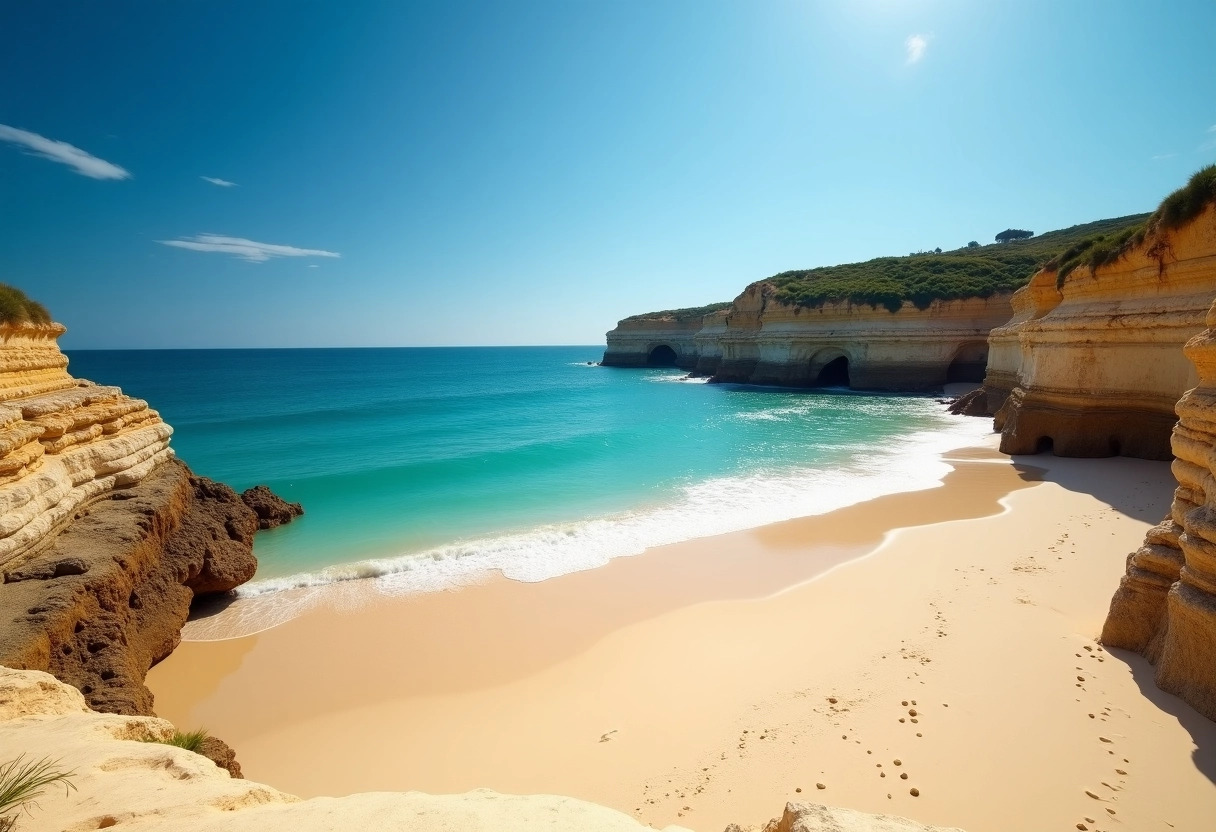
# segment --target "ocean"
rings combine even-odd
[[[621,369],[596,366],[603,347],[104,351],[69,351],[72,373],[148,400],[176,430],[171,444],[194,471],[240,489],[261,483],[306,508],[305,517],[257,537],[258,574],[238,592],[245,596],[369,577],[384,592],[430,591],[461,585],[496,570],[512,579],[535,581],[596,566],[650,547],[824,512],[886,494],[934,487],[949,470],[939,453],[973,443],[989,430],[987,421],[949,416],[935,397],[711,385],[673,369]]]

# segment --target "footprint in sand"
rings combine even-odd
[[[602,743],[610,741],[612,739],[612,735],[618,732],[618,729],[614,729],[601,735],[599,742]]]

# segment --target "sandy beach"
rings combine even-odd
[[[596,569],[529,585],[498,578],[455,591],[397,598],[380,596],[354,581],[296,618],[251,636],[185,643],[149,675],[158,713],[185,729],[204,726],[234,746],[247,776],[304,796],[390,789],[446,793],[486,787],[502,792],[564,794],[617,808],[657,827],[674,823],[704,832],[762,823],[798,798],[981,831],[1209,829],[1216,814],[1216,726],[1152,684],[1152,668],[1137,656],[1109,653],[1094,642],[1129,553],[1167,510],[1173,486],[1168,464],[1127,459],[1089,460],[1002,456],[985,447],[947,454],[954,470],[939,488],[885,497],[828,514],[656,549]],[[186,634],[222,631],[225,619],[238,621],[240,602]]]

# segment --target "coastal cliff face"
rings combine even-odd
[[[195,594],[226,592],[251,578],[257,566],[251,547],[255,530],[291,517],[293,509],[267,493],[253,492],[247,502],[227,487],[193,475],[168,447],[171,428],[145,403],[118,390],[71,377],[55,339],[65,330],[61,325],[12,324],[0,326],[0,607],[0,665],[48,671],[79,689],[95,709],[124,714],[152,714],[152,695],[142,682],[149,667],[173,651]]]
[[[45,673],[0,667],[0,749],[19,750],[35,760],[49,756],[61,770],[72,770],[73,792],[51,786],[19,824],[22,830],[92,830],[113,827],[134,831],[171,829],[181,832],[228,832],[282,830],[297,832],[350,829],[420,832],[530,832],[538,830],[597,832],[640,832],[651,829],[623,813],[572,798],[547,795],[513,796],[482,790],[456,795],[381,792],[304,800],[264,785],[236,778],[201,755],[160,742],[173,735],[174,725],[154,717],[101,714],[89,709],[80,693]],[[789,804],[782,817],[764,828],[778,832],[933,832],[937,829],[895,817],[872,815],[810,804]],[[668,826],[665,832],[689,832],[682,827]]]
[[[1197,370],[1198,384],[1177,402],[1178,423],[1172,434],[1173,471],[1178,483],[1169,517],[1148,532],[1144,545],[1128,557],[1126,573],[1114,595],[1101,639],[1104,644],[1136,651],[1155,664],[1157,686],[1182,698],[1210,719],[1216,720],[1216,303],[1207,314],[1207,329],[1186,344],[1185,354]]]
[[[1014,318],[992,331],[985,387],[989,407],[1002,434],[1001,451],[1012,454],[1027,454],[1049,449],[1062,456],[1093,457],[1121,455],[1163,460],[1171,458],[1170,432],[1176,420],[1174,405],[1183,392],[1197,383],[1197,372],[1183,354],[1182,346],[1203,327],[1204,316],[1216,292],[1216,206],[1210,206],[1195,219],[1180,229],[1153,231],[1114,262],[1099,267],[1079,266],[1059,283],[1056,271],[1040,271],[1013,299]]]
[[[998,293],[989,297],[934,301],[924,310],[907,301],[898,311],[847,302],[828,303],[814,308],[778,303],[772,283],[760,282],[750,285],[728,308],[693,321],[674,322],[661,319],[627,319],[607,334],[608,346],[603,363],[618,366],[655,366],[656,351],[668,346],[677,357],[676,365],[711,377],[713,381],[805,387],[824,385],[880,390],[911,391],[938,389],[949,381],[981,381],[987,361],[989,330],[1010,318],[1010,293]]]
[[[702,316],[681,319],[669,314],[660,314],[652,317],[641,316],[620,321],[617,327],[608,334],[607,348],[601,363],[605,366],[626,367],[671,366],[692,370],[696,368],[699,355],[696,338],[702,327]]]

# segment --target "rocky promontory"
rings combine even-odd
[[[251,550],[255,531],[284,523],[303,511],[260,486],[240,496],[226,486],[192,474],[168,446],[172,430],[145,401],[125,395],[121,390],[72,377],[56,339],[66,330],[60,324],[16,319],[0,326],[0,665],[46,671],[77,688],[94,709],[115,713],[152,715],[154,699],[144,684],[146,671],[176,648],[193,599],[198,595],[228,592],[251,578],[258,566]]]

